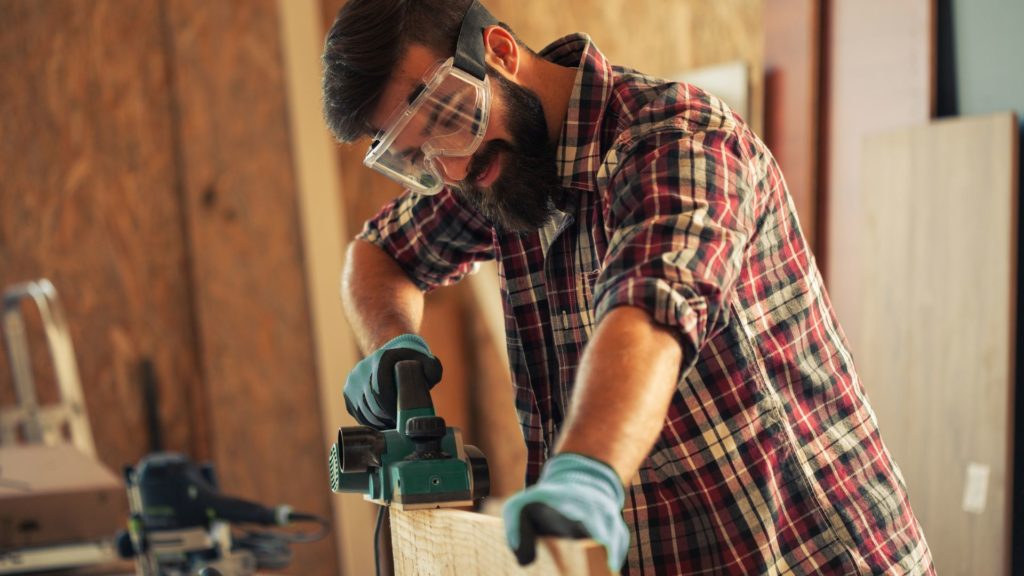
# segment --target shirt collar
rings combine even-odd
[[[593,192],[596,188],[594,178],[600,165],[600,129],[606,107],[612,90],[613,78],[612,67],[590,38],[584,34],[574,34],[562,38],[550,44],[540,52],[541,56],[556,64],[578,68],[557,152],[557,163],[562,182],[563,189]]]

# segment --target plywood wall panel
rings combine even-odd
[[[204,421],[196,411],[199,380],[188,276],[173,150],[173,130],[158,3],[148,0],[136,2],[0,2],[0,170],[0,286],[46,276],[54,282],[65,308],[78,361],[86,402],[100,459],[114,470],[136,461],[149,449],[140,383],[140,363],[148,357],[155,362],[164,448],[205,456]],[[9,371],[0,372],[0,386],[10,387]]]
[[[213,454],[224,490],[269,504],[288,503],[298,510],[331,516],[319,392],[305,278],[295,177],[291,155],[277,5],[273,0],[224,3],[195,0],[167,0],[167,16],[179,119],[188,239],[195,278],[195,296]],[[297,574],[338,574],[338,564],[331,538],[312,544],[296,544],[289,572]]]
[[[613,64],[631,67],[656,76],[668,77],[689,69],[738,60],[746,62],[750,69],[752,113],[748,121],[759,131],[763,121],[764,31],[763,18],[764,0],[718,0],[711,2],[700,0],[571,0],[556,2],[541,0],[491,0],[485,3],[497,17],[509,23],[527,44],[537,49],[568,33],[586,32]]]
[[[967,575],[1008,573],[1012,479],[1015,316],[1017,268],[1017,124],[1010,113],[993,116],[937,122],[933,125],[878,134],[866,139],[861,184],[862,215],[856,222],[863,242],[861,311],[866,335],[857,358],[862,380],[877,416],[882,436],[904,474],[912,507],[922,524],[939,574]]]

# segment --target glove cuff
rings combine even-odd
[[[378,352],[398,348],[404,348],[413,349],[430,356],[433,356],[426,342],[418,335],[410,333],[406,333],[391,339],[378,348]]]
[[[559,479],[573,483],[583,483],[591,485],[602,490],[616,502],[621,510],[625,500],[624,489],[617,472],[609,465],[599,460],[577,453],[561,453],[548,460],[543,469],[540,477],[540,481]]]

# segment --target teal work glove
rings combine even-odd
[[[415,334],[403,334],[389,341],[359,362],[348,375],[343,392],[348,412],[364,425],[379,429],[392,429],[396,427],[397,413],[397,391],[395,377],[395,365],[401,360],[417,360],[421,363],[427,383],[431,388],[440,381],[442,373],[441,363],[433,355],[424,340]]]
[[[624,491],[617,474],[609,465],[579,454],[568,453],[555,456],[547,462],[537,483],[513,496],[504,504],[503,511],[507,540],[521,566],[532,563],[536,556],[536,539],[540,536],[553,536],[573,538],[593,538],[606,548],[609,568],[614,572],[621,569],[629,546],[630,535],[621,513],[624,502]]]

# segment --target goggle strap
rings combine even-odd
[[[474,0],[463,20],[454,58],[454,66],[472,75],[483,82],[486,73],[484,41],[481,32],[486,26],[498,24],[498,20],[481,4],[476,0]]]

